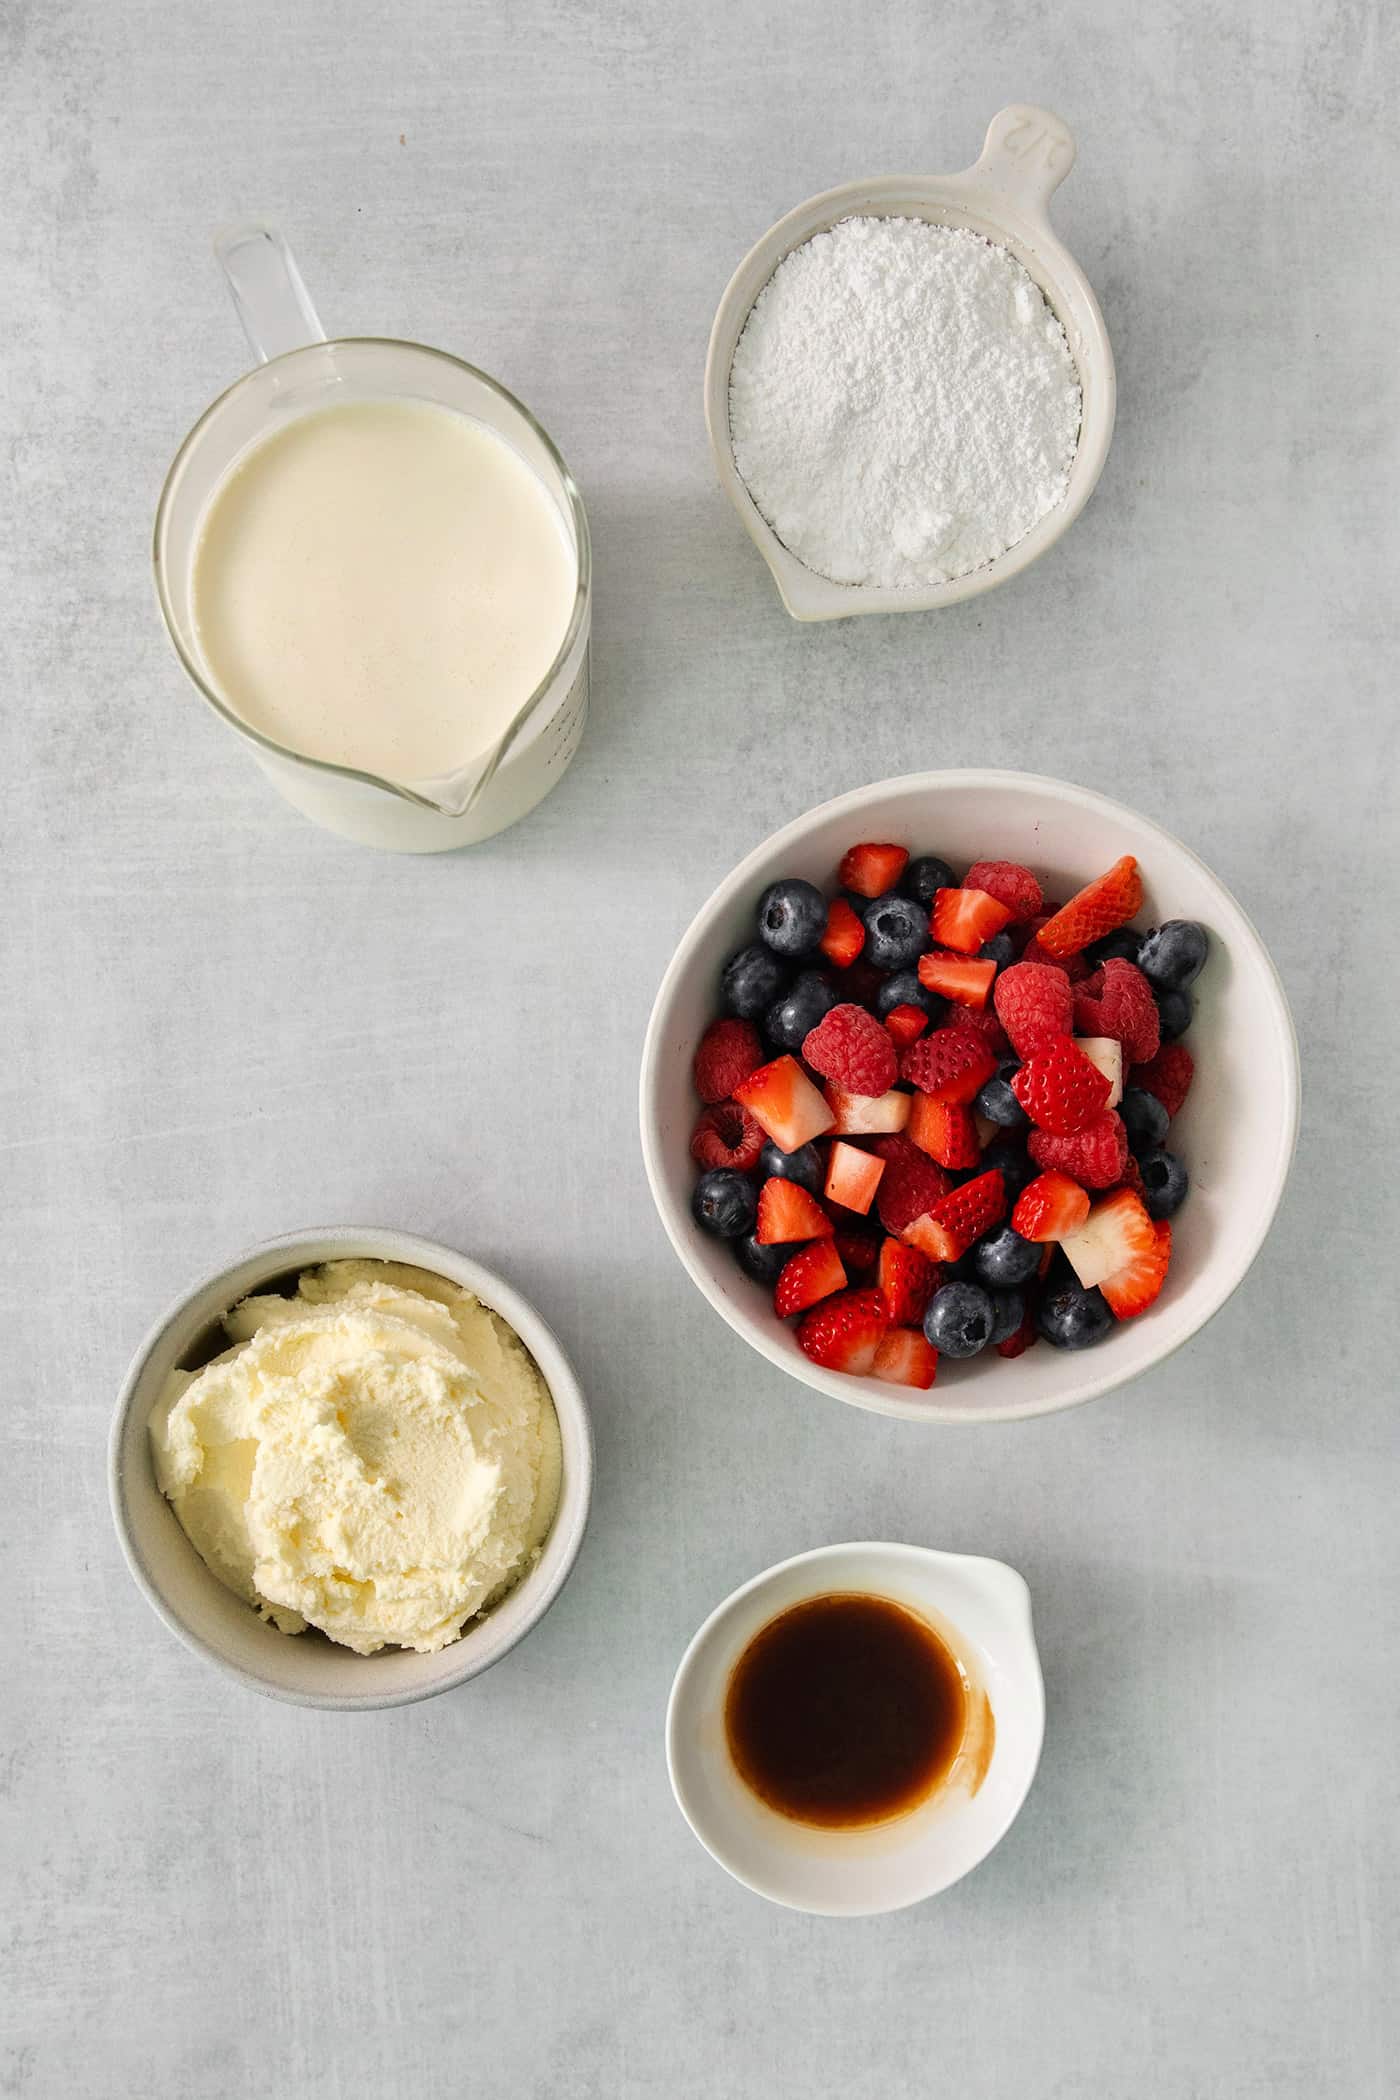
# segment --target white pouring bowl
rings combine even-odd
[[[499,1660],[539,1622],[562,1589],[580,1549],[591,1497],[592,1437],[585,1397],[558,1341],[537,1312],[503,1279],[447,1246],[409,1234],[375,1228],[343,1227],[307,1230],[263,1243],[190,1288],[152,1329],[134,1356],[119,1397],[109,1445],[109,1489],[117,1536],[134,1579],[157,1615],[188,1648],[250,1689],[297,1705],[358,1711],[409,1704],[470,1680]],[[210,1573],[157,1485],[147,1424],[169,1372],[203,1347],[222,1316],[248,1294],[328,1261],[365,1259],[410,1264],[468,1289],[509,1324],[535,1360],[553,1401],[561,1438],[562,1466],[558,1506],[538,1560],[511,1591],[457,1640],[432,1655],[392,1649],[363,1657],[312,1632],[291,1636],[268,1623]]]
[[[666,1753],[674,1796],[694,1834],[724,1869],[755,1893],[790,1908],[831,1916],[859,1916],[899,1909],[945,1890],[980,1863],[1008,1831],[1029,1792],[1039,1760],[1045,1725],[1044,1691],[1026,1583],[1004,1563],[903,1544],[868,1542],[826,1546],[771,1567],[734,1592],[706,1620],[686,1650],[674,1680],[666,1720]],[[995,1724],[995,1743],[980,1787],[950,1784],[902,1818],[856,1830],[822,1830],[792,1822],[769,1808],[745,1787],[727,1750],[724,1710],[729,1676],[750,1640],[773,1618],[811,1596],[852,1591],[892,1598],[931,1623],[961,1662],[976,1693],[985,1693]]]
[[[720,483],[770,570],[787,610],[798,621],[816,621],[860,614],[941,609],[980,594],[1018,575],[1058,540],[1084,508],[1103,469],[1113,430],[1116,399],[1115,363],[1102,315],[1087,278],[1050,227],[1047,202],[1075,163],[1076,146],[1067,126],[1051,112],[1031,105],[1011,105],[992,118],[979,159],[971,168],[946,176],[895,175],[851,183],[810,198],[773,225],[740,262],[719,303],[710,338],[704,382],[706,424]],[[836,223],[855,216],[913,217],[977,233],[1007,250],[1027,269],[1064,327],[1079,374],[1083,403],[1079,440],[1064,500],[1013,547],[989,564],[947,582],[914,589],[836,584],[807,567],[781,542],[756,506],[734,463],[728,387],[735,349],[757,297],[788,253]]]
[[[1153,822],[1104,796],[1071,784],[1017,772],[944,771],[880,781],[811,810],[764,841],[721,883],[682,935],[656,997],[644,1045],[639,1084],[643,1158],[662,1223],[685,1269],[716,1311],[758,1353],[816,1390],[873,1412],[924,1421],[987,1422],[1046,1414],[1104,1394],[1162,1361],[1199,1331],[1235,1290],[1260,1249],[1282,1196],[1297,1136],[1300,1089],[1297,1045],[1283,987],[1261,938],[1233,896],[1188,847]],[[768,884],[786,875],[810,879],[830,894],[841,855],[860,840],[892,840],[964,867],[983,857],[1024,861],[1061,900],[1129,852],[1141,863],[1145,895],[1140,924],[1178,916],[1200,921],[1211,933],[1211,954],[1196,987],[1197,1015],[1187,1039],[1198,1075],[1170,1139],[1192,1174],[1191,1194],[1173,1221],[1173,1260],[1162,1295],[1150,1310],[1083,1352],[1062,1352],[1042,1342],[1017,1360],[940,1361],[936,1386],[924,1393],[824,1369],[809,1361],[761,1288],[741,1272],[728,1245],[701,1230],[689,1210],[695,1171],[687,1143],[701,1107],[693,1091],[691,1063],[700,1035],[720,1010],[719,981],[724,960],[753,938],[757,901]]]

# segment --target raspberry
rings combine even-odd
[[[882,1242],[875,1232],[838,1224],[834,1236],[835,1248],[847,1270],[854,1272],[870,1271],[876,1266]]]
[[[1142,1088],[1153,1094],[1162,1104],[1170,1118],[1178,1113],[1188,1094],[1194,1073],[1194,1061],[1190,1052],[1182,1043],[1171,1043],[1163,1045],[1152,1060],[1132,1068],[1126,1083],[1131,1086]]]
[[[1068,1035],[1045,1037],[1011,1080],[1011,1091],[1034,1125],[1060,1135],[1076,1134],[1105,1110],[1111,1090],[1109,1081]]]
[[[1043,911],[1042,888],[1033,873],[1023,865],[1007,861],[976,862],[968,871],[965,880],[966,887],[979,889],[994,897],[1011,911],[1013,924],[1028,921]]]
[[[969,1009],[960,1011],[955,1025],[980,1035],[990,1049],[1000,1057],[1008,1051],[1011,1046],[1003,1026],[990,1007],[980,1012]]]
[[[996,1060],[983,1035],[960,1025],[951,1025],[936,1030],[913,1043],[904,1054],[901,1074],[922,1092],[948,1102],[968,1103],[995,1070]]]
[[[1073,1136],[1063,1136],[1036,1129],[1029,1134],[1027,1150],[1041,1170],[1059,1169],[1087,1188],[1106,1189],[1116,1186],[1123,1179],[1129,1154],[1126,1133],[1120,1117],[1110,1109]]]
[[[1049,1036],[1073,1033],[1073,998],[1065,972],[1045,963],[1027,960],[1004,969],[994,984],[993,999],[996,1015],[1019,1056],[1030,1056],[1038,1042]]]
[[[1074,1028],[1079,1035],[1113,1037],[1121,1043],[1125,1063],[1145,1063],[1156,1055],[1160,1039],[1158,1010],[1147,979],[1133,963],[1121,958],[1110,958],[1074,991]]]
[[[871,1147],[887,1163],[876,1196],[876,1206],[881,1222],[889,1233],[898,1234],[915,1218],[931,1208],[951,1187],[951,1177],[946,1173],[901,1132],[873,1140]]]
[[[711,1104],[727,1101],[742,1081],[765,1062],[765,1054],[757,1031],[749,1021],[722,1017],[707,1027],[695,1054],[693,1070],[696,1090],[704,1102]]]
[[[892,1039],[879,1021],[860,1006],[849,1003],[838,1005],[806,1036],[801,1050],[804,1059],[813,1069],[851,1094],[881,1096],[893,1086],[898,1073],[898,1062]]]
[[[763,1130],[747,1109],[732,1101],[724,1101],[708,1106],[697,1121],[690,1143],[690,1154],[703,1169],[731,1168],[741,1172],[751,1172],[756,1166],[765,1141]]]
[[[1078,953],[1065,957],[1052,955],[1040,945],[1038,935],[1041,928],[1049,923],[1053,913],[1047,912],[1034,916],[1023,930],[1027,936],[1022,949],[1022,959],[1054,967],[1060,970],[1073,982],[1087,978],[1091,973],[1091,965],[1083,955]]]

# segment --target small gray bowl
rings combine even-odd
[[[252,1690],[296,1704],[342,1710],[362,1710],[409,1704],[467,1682],[508,1652],[544,1616],[572,1570],[585,1529],[591,1496],[593,1436],[581,1388],[554,1334],[533,1309],[500,1277],[444,1245],[401,1232],[359,1226],[306,1230],[263,1243],[188,1290],[150,1332],[136,1353],[121,1390],[109,1444],[109,1489],[117,1534],[132,1575],[158,1616],[186,1646]],[[222,1316],[245,1296],[325,1262],[340,1259],[373,1259],[417,1265],[471,1291],[510,1325],[534,1358],[552,1397],[561,1437],[562,1469],[558,1508],[535,1567],[484,1618],[469,1625],[459,1640],[432,1655],[394,1649],[363,1657],[314,1633],[290,1637],[264,1621],[211,1575],[156,1484],[148,1431],[149,1416],[169,1372],[203,1351]]]

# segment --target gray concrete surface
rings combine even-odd
[[[3,0],[0,146],[0,823],[4,855],[0,1072],[4,1477],[1,2091],[29,2096],[535,2097],[953,2095],[969,2100],[1381,2100],[1397,2083],[1397,1470],[1394,1279],[1396,799],[1396,27],[1382,0],[1179,5],[644,5]],[[1028,764],[1106,788],[1183,833],[1245,900],[1291,987],[1306,1060],[1305,1132],[1285,1211],[1246,1286],[1189,1351],[1110,1402],[1024,1427],[923,1435],[825,1403],[748,1354],[685,1282],[648,1203],[634,1133],[634,1071],[650,997],[678,930],[735,857],[810,802],[887,772],[951,762]],[[258,209],[287,228],[331,330],[410,334],[497,371],[555,431],[587,491],[598,552],[596,712],[579,762],[534,820],[466,858],[398,861],[337,844],[286,810],[183,685],[152,608],[146,541],[163,470],[184,429],[244,359],[207,247],[214,223]],[[400,1714],[335,1720],[242,1697],[169,1639],[126,1578],[107,1520],[103,1441],[121,1369],[152,1315],[197,1269],[297,1222],[357,1217],[421,1228],[506,1268],[559,1326],[595,1405],[601,1469],[592,1530],[571,1588],[537,1636],[477,1686]],[[1120,428],[1099,495],[1060,551],[1012,588],[938,617],[802,631],[789,623],[712,480],[700,417],[700,367],[715,298],[750,239],[810,191],[873,169],[965,163],[998,105],[1025,97],[1061,110],[1081,147],[1056,217],[1100,293],[1121,366]],[[730,1883],[692,1841],[668,1795],[660,1728],[672,1667],[698,1619],[741,1577],[822,1539],[874,1533],[1002,1553],[1033,1583],[1051,1700],[1045,1764],[1022,1821],[982,1871],[939,1902],[887,1920],[845,1926],[781,1914]]]

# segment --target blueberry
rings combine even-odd
[[[1208,953],[1209,939],[1205,929],[1195,921],[1171,920],[1149,931],[1141,940],[1137,957],[1138,965],[1154,986],[1165,990],[1180,991],[1193,982],[1203,967]]]
[[[803,971],[788,992],[767,1010],[762,1024],[769,1041],[782,1050],[793,1052],[799,1051],[806,1036],[826,1015],[837,1002],[836,996],[822,977],[811,971]]]
[[[1162,1042],[1176,1041],[1189,1028],[1194,1012],[1194,1002],[1190,993],[1182,989],[1170,988],[1156,992]]]
[[[1168,1150],[1157,1148],[1141,1153],[1139,1161],[1144,1187],[1143,1200],[1149,1215],[1155,1219],[1169,1218],[1180,1208],[1189,1190],[1189,1173],[1180,1158]]]
[[[932,908],[937,890],[941,888],[953,888],[958,886],[958,878],[947,862],[936,856],[926,855],[911,860],[906,866],[899,886],[903,892],[928,910]]]
[[[1084,951],[1086,959],[1095,969],[1107,960],[1117,958],[1137,963],[1142,936],[1128,928],[1120,928],[1093,943]]]
[[[1114,1325],[1114,1316],[1098,1288],[1086,1290],[1077,1283],[1068,1283],[1048,1292],[1041,1301],[1036,1316],[1037,1327],[1043,1337],[1057,1347],[1069,1350],[1086,1348],[1100,1342]]]
[[[1123,1094],[1118,1111],[1126,1129],[1130,1147],[1135,1154],[1159,1146],[1166,1135],[1170,1120],[1165,1108],[1155,1095],[1142,1088],[1128,1087]]]
[[[988,1341],[994,1346],[1009,1339],[1021,1326],[1025,1311],[1024,1294],[1018,1289],[997,1289],[990,1293],[994,1311],[994,1325]]]
[[[1026,1186],[1039,1175],[1040,1170],[1025,1151],[1010,1143],[997,1141],[984,1154],[976,1172],[999,1170],[1003,1176],[1008,1200],[1013,1202]]]
[[[775,1177],[793,1181],[817,1195],[823,1193],[825,1172],[821,1156],[814,1143],[810,1142],[787,1154],[770,1140],[764,1146],[758,1160],[758,1172],[762,1180]]]
[[[993,936],[983,944],[979,951],[980,959],[992,959],[997,965],[999,970],[1016,960],[1016,945],[1011,935],[1005,930]]]
[[[735,1255],[741,1269],[756,1282],[771,1289],[794,1250],[790,1244],[761,1244],[751,1233],[733,1241]]]
[[[995,1074],[984,1083],[974,1102],[975,1110],[988,1120],[1008,1129],[1027,1128],[1029,1120],[1011,1089],[1010,1079],[1019,1068],[1018,1059],[1010,1057],[1001,1060]]]
[[[914,969],[906,969],[889,976],[876,992],[875,1009],[879,1018],[884,1019],[900,1004],[914,1005],[924,1011],[936,1026],[945,1002],[924,986]]]
[[[995,1228],[980,1240],[973,1250],[973,1270],[979,1281],[995,1290],[1013,1289],[1029,1280],[1038,1271],[1042,1251],[1039,1245],[1022,1237],[1007,1224]]]
[[[753,1231],[757,1210],[757,1191],[748,1176],[733,1169],[714,1169],[701,1174],[693,1189],[691,1203],[694,1216],[706,1230],[722,1238],[734,1239]]]
[[[926,1338],[940,1354],[955,1360],[969,1358],[978,1353],[990,1339],[996,1319],[995,1309],[988,1291],[971,1282],[957,1281],[943,1284],[930,1301],[925,1314],[924,1327]]]
[[[758,909],[758,928],[761,939],[775,953],[788,958],[797,958],[811,954],[818,947],[827,924],[827,904],[822,892],[809,882],[799,879],[786,879],[772,884],[762,895]]]
[[[931,944],[927,912],[909,898],[891,892],[866,904],[863,915],[867,931],[863,958],[876,968],[893,971],[906,970]]]
[[[729,1012],[745,1019],[758,1020],[779,997],[788,981],[788,973],[782,962],[767,946],[756,942],[741,950],[729,959],[722,972],[722,993]]]

